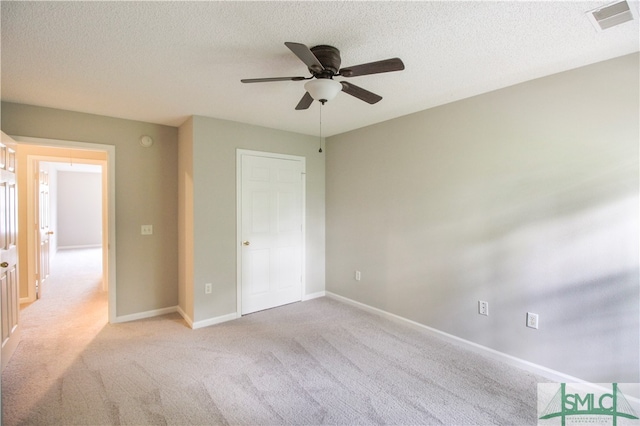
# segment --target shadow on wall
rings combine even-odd
[[[637,359],[640,343],[637,331],[640,327],[637,242],[638,228],[637,216],[628,213],[637,210],[638,196],[631,196],[566,216],[530,224],[482,246],[469,249],[477,255],[466,255],[467,260],[475,257],[476,262],[461,264],[460,273],[466,272],[465,282],[479,284],[481,288],[474,292],[481,298],[482,288],[492,287],[494,312],[514,306],[522,306],[521,312],[511,312],[511,321],[506,320],[501,326],[523,336],[518,342],[497,330],[491,328],[486,336],[492,347],[502,347],[507,353],[522,353],[541,360],[548,352],[559,351],[558,355],[566,357],[578,371],[592,370],[592,382],[606,382],[624,379],[631,381],[640,377],[639,366],[629,362],[629,355]],[[535,312],[541,316],[540,330],[536,331],[524,328],[526,311]],[[480,324],[474,332],[487,334],[487,328]],[[544,345],[536,333],[542,332],[545,337]],[[594,364],[594,360],[601,360],[600,366]]]
[[[383,207],[373,216],[380,222],[366,226],[382,231],[377,237],[382,247],[370,246],[368,256],[385,255],[376,262],[375,282],[387,295],[380,309],[397,312],[400,305],[414,314],[404,315],[435,328],[541,365],[555,368],[549,359],[564,358],[572,367],[555,369],[580,377],[590,370],[588,380],[596,382],[637,382],[640,378],[640,365],[633,361],[639,358],[640,301],[638,242],[638,204],[637,183],[633,178],[638,164],[632,158],[625,164],[612,165],[595,177],[587,173],[564,173],[553,167],[544,174],[538,171],[527,176],[521,172],[513,176],[493,176],[493,180],[468,182],[457,188],[446,188],[430,201],[449,213],[435,218],[430,207],[412,206],[408,200]],[[525,327],[527,311],[540,316],[540,328],[535,330]],[[489,300],[490,317],[477,317],[477,300]],[[422,229],[409,229],[405,223],[423,224]]]

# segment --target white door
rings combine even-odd
[[[36,298],[40,298],[46,281],[50,274],[50,235],[54,234],[50,229],[50,203],[49,180],[49,172],[46,167],[38,162],[38,201],[37,199],[38,211],[37,220],[39,244],[37,244],[37,253],[36,257],[37,261],[36,275],[37,279],[36,283]]]
[[[19,292],[17,259],[17,192],[15,168],[16,157],[14,148],[12,148],[10,139],[2,132],[2,143],[0,143],[0,281],[1,291],[0,295],[1,303],[0,313],[1,331],[1,369],[6,366],[19,341]]]
[[[239,152],[240,182],[240,228],[239,232],[241,248],[240,262],[241,304],[241,314],[246,314],[302,300],[303,278],[303,266],[304,158],[289,156],[276,157],[267,155],[251,154]]]

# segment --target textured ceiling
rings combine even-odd
[[[284,44],[287,40],[308,45],[330,44],[341,50],[343,67],[399,56],[405,63],[404,71],[350,78],[349,81],[384,97],[382,101],[372,106],[343,93],[322,107],[322,136],[336,134],[539,77],[638,51],[640,33],[637,19],[600,33],[594,30],[584,13],[610,1],[570,2],[465,2],[309,2],[1,2],[1,34],[2,100],[178,126],[190,115],[208,116],[314,135],[319,134],[319,102],[304,111],[293,110],[304,93],[304,81],[241,84],[241,78],[309,75],[305,66]],[[629,2],[637,15],[639,2]]]

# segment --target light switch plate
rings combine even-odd
[[[153,233],[153,229],[152,225],[142,225],[141,228],[141,235],[152,235]]]

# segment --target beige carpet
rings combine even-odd
[[[177,314],[117,325],[107,325],[106,295],[100,292],[99,251],[60,252],[43,299],[23,309],[23,340],[2,377],[3,417],[5,425],[190,424],[433,424],[463,425],[506,424],[511,425],[536,424],[536,383],[544,379],[463,350],[416,329],[397,324],[325,297],[249,315],[235,321],[192,331]]]

